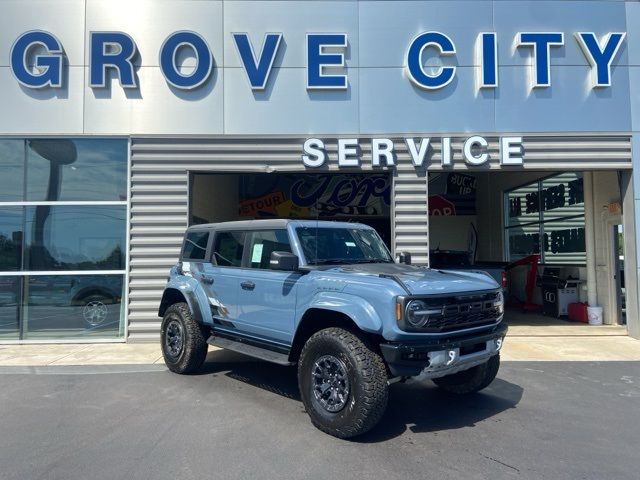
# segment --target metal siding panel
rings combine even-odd
[[[157,341],[160,323],[157,311],[169,268],[178,258],[188,219],[188,172],[208,171],[263,172],[274,171],[305,172],[301,160],[303,138],[279,137],[229,137],[215,138],[133,138],[131,159],[130,274],[128,315],[129,327],[128,342]],[[525,160],[524,169],[541,170],[631,169],[631,145],[629,136],[606,135],[581,137],[580,136],[524,136]],[[410,251],[415,264],[427,265],[429,260],[428,184],[425,169],[416,171],[411,162],[406,146],[399,135],[391,135],[395,141],[398,164],[393,177],[394,198],[392,203],[394,251]],[[487,137],[492,158],[490,165],[475,170],[499,169],[499,137]],[[454,154],[454,170],[468,169],[460,153],[464,137],[459,135],[452,138]],[[371,171],[371,144],[367,137],[361,137],[362,171]],[[325,139],[326,150],[330,160],[326,170],[339,171],[336,162],[337,139]],[[440,170],[440,154],[436,153],[428,163],[430,172]],[[433,137],[432,148],[439,151],[440,139]]]

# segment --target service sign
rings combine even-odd
[[[304,141],[303,148],[302,161],[305,166],[311,168],[325,167],[328,161],[335,161],[340,168],[358,168],[362,166],[361,143],[370,141],[371,153],[371,167],[396,167],[396,153],[397,145],[390,138],[376,138],[365,140],[361,140],[357,138],[341,138],[337,140],[337,152],[335,158],[331,159],[325,148],[325,141],[318,138],[311,138]],[[484,136],[475,135],[466,138],[462,144],[461,154],[467,166],[478,167],[486,164],[492,159],[488,151],[489,143]],[[523,166],[524,160],[523,139],[519,136],[507,136],[499,138],[500,149],[499,158],[501,166]],[[411,158],[412,165],[417,168],[428,168],[433,154],[431,147],[431,137],[418,138],[407,137],[402,139]],[[445,168],[452,167],[453,153],[451,137],[441,137],[440,142],[440,167]]]

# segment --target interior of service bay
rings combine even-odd
[[[506,287],[508,301],[507,320],[513,324],[540,326],[562,323],[570,319],[577,322],[586,322],[587,279],[583,172],[465,172],[429,172],[428,183],[429,201],[429,255],[431,268],[483,269]],[[388,246],[392,245],[392,221],[391,217],[392,179],[389,172],[365,173],[259,173],[235,174],[191,173],[190,224],[262,218],[292,218],[355,221],[374,227]],[[602,307],[603,323],[616,325],[625,324],[625,297],[622,204],[619,171],[598,171],[593,173],[593,209],[598,304]]]

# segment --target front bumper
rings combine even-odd
[[[437,378],[453,374],[480,365],[499,352],[508,329],[507,324],[501,323],[491,329],[469,335],[456,337],[451,334],[436,337],[418,342],[397,342],[380,344],[381,351],[393,377],[406,377]]]

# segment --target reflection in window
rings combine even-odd
[[[88,336],[104,338],[121,336],[121,303],[124,285],[123,275],[56,275],[54,276],[29,276],[26,283],[25,338],[73,338]]]
[[[125,201],[127,197],[127,164],[128,150],[127,141],[120,139],[32,139],[27,141],[27,180],[26,197],[28,201]]]
[[[182,255],[184,259],[201,260],[205,259],[207,245],[209,236],[209,232],[203,231],[205,232],[191,232],[187,234]]]
[[[541,253],[541,264],[584,264],[586,260],[585,247],[584,200],[582,174],[574,172],[566,172],[515,189],[505,193],[505,206],[507,213],[507,231],[509,260],[513,261],[535,253]]]
[[[10,139],[4,140],[0,140],[0,171],[3,173],[0,176],[0,202],[22,201],[24,199],[23,195],[24,175],[24,140],[14,140]]]
[[[37,206],[26,208],[26,243],[25,262],[28,270],[37,271],[66,270],[121,270],[125,268],[126,206]]]
[[[16,339],[19,338],[19,315],[20,293],[20,287],[21,277],[11,276],[0,276],[0,340]]]
[[[214,257],[218,266],[229,266],[240,267],[242,262],[245,234],[244,232],[217,232],[215,235]]]
[[[270,269],[270,259],[272,252],[291,252],[291,249],[287,230],[283,229],[279,230],[270,230],[253,232],[251,240],[250,262],[251,268]]]
[[[17,271],[21,269],[22,235],[23,207],[0,207],[0,271]]]

